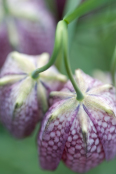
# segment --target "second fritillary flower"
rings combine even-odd
[[[54,90],[60,90],[63,86],[66,81],[66,77],[58,72],[55,66],[50,67],[49,69],[39,74],[40,75],[36,78],[38,79],[33,79],[31,75],[34,70],[43,66],[47,64],[49,59],[49,55],[46,53],[44,53],[38,56],[30,56],[14,52],[10,54],[9,54],[8,58],[1,71],[0,77],[0,119],[1,121],[15,137],[19,138],[23,138],[31,134],[35,127],[35,126],[39,120],[43,117],[43,114],[47,111],[48,107],[48,97],[50,92]]]
[[[38,140],[38,145],[40,161],[40,164],[43,169],[50,170],[55,170],[57,167],[61,159],[62,159],[67,166],[74,171],[82,173],[87,171],[96,166],[104,160],[110,160],[115,157],[116,153],[116,114],[115,104],[116,102],[114,94],[114,88],[110,85],[104,85],[100,82],[83,73],[81,70],[77,70],[75,78],[78,85],[84,96],[84,100],[80,101],[77,100],[77,96],[71,83],[69,81],[66,85],[60,92],[52,92],[51,95],[55,97],[53,101],[53,105],[49,110],[44,118],[39,135]]]

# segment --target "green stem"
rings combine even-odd
[[[32,78],[36,79],[38,77],[39,73],[40,73],[46,70],[51,66],[53,65],[61,48],[62,45],[63,48],[63,53],[65,64],[66,70],[70,80],[71,81],[74,88],[77,94],[77,100],[81,101],[84,97],[77,85],[74,79],[73,75],[71,71],[70,64],[68,58],[68,30],[67,23],[64,21],[60,21],[57,26],[56,32],[55,43],[54,50],[51,58],[49,62],[44,66],[38,69],[33,72],[32,73]]]
[[[111,74],[113,85],[116,87],[115,72],[116,72],[116,46],[115,48],[112,60],[111,69]]]
[[[49,62],[44,66],[38,69],[33,72],[32,73],[32,78],[36,79],[38,76],[38,74],[46,70],[53,65],[58,55],[61,45],[61,40],[62,26],[62,22],[60,21],[57,26],[56,31],[55,41],[54,48],[52,55]]]
[[[2,0],[3,5],[4,9],[6,15],[10,14],[9,13],[8,3],[7,0]]]
[[[107,0],[87,0],[85,1],[76,8],[73,12],[66,15],[63,20],[65,20],[68,24],[70,23],[75,19],[76,19],[81,16],[95,9],[104,5],[105,3],[105,5],[112,2],[115,2],[115,0],[109,0],[111,1]]]
[[[77,100],[83,100],[84,97],[82,93],[78,87],[76,81],[74,79],[71,69],[69,61],[68,46],[68,26],[66,22],[64,20],[63,22],[64,26],[63,29],[64,29],[62,34],[63,46],[63,52],[65,65],[67,73],[72,84],[77,94]]]

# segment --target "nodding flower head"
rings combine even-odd
[[[53,100],[53,104],[46,114],[43,120],[39,134],[38,139],[38,148],[41,168],[48,170],[55,170],[57,167],[61,159],[71,170],[82,173],[87,171],[96,166],[104,160],[109,160],[115,157],[116,153],[116,106],[115,108],[116,102],[114,94],[115,91],[111,85],[103,85],[100,81],[96,80],[85,74],[81,70],[77,70],[76,73],[75,79],[78,85],[84,96],[84,99],[80,101],[77,100],[77,96],[71,83],[69,81],[62,90],[58,92],[51,92],[51,96]]]
[[[9,55],[1,71],[0,78],[0,119],[3,123],[15,137],[20,138],[22,138],[31,134],[31,133],[34,129],[36,124],[42,117],[48,108],[48,99],[49,93],[53,90],[60,90],[63,86],[66,81],[66,77],[58,72],[55,66],[50,67],[49,69],[39,74],[40,75],[36,78],[38,79],[33,79],[31,75],[34,70],[45,65],[48,61],[50,56],[46,53],[36,56],[29,56],[22,54],[17,53],[19,52],[14,52],[10,54]]]
[[[55,30],[55,21],[52,15],[48,9],[47,8],[43,0],[28,0],[24,1],[16,0],[7,0],[6,2],[7,8],[9,15],[5,15],[5,11],[4,6],[1,0],[0,1],[0,22],[1,20],[0,27],[0,68],[2,67],[8,54],[12,51],[17,50],[22,53],[28,54],[31,55],[36,55],[44,53],[42,52],[47,52],[51,55],[53,48],[54,44]]]

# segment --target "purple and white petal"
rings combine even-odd
[[[69,101],[67,106],[67,100],[64,100],[60,102],[56,102],[50,109],[47,113],[45,117],[39,134],[38,141],[38,148],[40,160],[41,167],[44,169],[49,170],[55,170],[59,163],[62,157],[63,152],[65,145],[71,126],[78,111],[78,108],[77,108],[73,110],[70,109],[70,110],[67,108],[74,108],[75,104],[76,103],[71,100]]]

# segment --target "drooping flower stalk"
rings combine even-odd
[[[111,0],[109,3],[109,0],[104,0],[106,1],[102,0],[98,1],[94,0],[89,0],[85,1],[76,8],[75,9],[75,10],[71,12],[73,13],[68,14],[67,13],[63,19],[64,20],[69,24],[70,23],[77,18],[87,13],[92,10],[96,9],[96,8],[101,6],[105,4],[105,5],[112,2],[115,2],[115,0]]]
[[[84,97],[78,86],[75,81],[73,75],[71,71],[71,69],[69,61],[69,57],[68,44],[68,26],[66,22],[64,20],[63,25],[64,25],[62,35],[63,41],[63,45],[62,43],[63,47],[63,52],[65,65],[67,72],[68,75],[71,82],[72,83],[75,90],[77,94],[77,100],[80,100],[81,101]]]
[[[104,4],[109,3],[109,1],[108,0],[104,1],[104,0],[99,1],[93,0],[88,0],[81,4],[71,13],[66,15],[63,20],[58,23],[56,30],[56,34],[54,48],[51,58],[51,60],[43,67],[32,72],[32,77],[35,78],[39,75],[38,74],[44,71],[50,67],[55,61],[61,48],[61,44],[62,45],[64,54],[66,68],[69,78],[71,81],[76,92],[77,92],[77,99],[79,100],[83,99],[83,95],[77,86],[71,72],[71,70],[69,66],[68,59],[68,48],[67,44],[68,40],[67,33],[67,29],[66,25],[67,25],[78,17],[79,17],[84,14]],[[113,1],[115,0],[111,0]],[[62,42],[63,40],[63,44]]]
[[[66,22],[62,20],[62,21],[59,22],[57,26],[56,33],[55,43],[53,53],[49,62],[44,66],[38,69],[37,69],[33,72],[32,73],[32,78],[36,78],[38,75],[40,73],[44,71],[50,67],[55,61],[60,50],[61,48],[63,51],[64,58],[65,62],[65,65],[69,79],[70,79],[77,94],[77,100],[81,100],[83,99],[83,95],[77,85],[72,74],[68,58],[68,34],[67,29],[68,31],[67,24]]]

